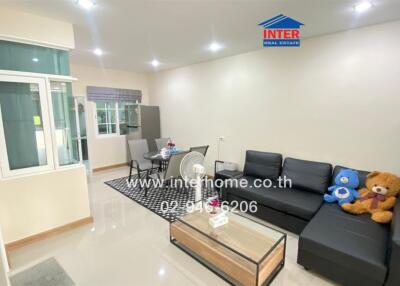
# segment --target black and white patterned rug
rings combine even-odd
[[[152,186],[149,187],[147,191],[147,196],[145,196],[145,191],[143,187],[141,191],[139,186],[129,186],[127,177],[120,178],[105,182],[105,184],[116,190],[131,199],[158,215],[170,222],[174,221],[178,218],[186,214],[187,207],[191,205],[194,201],[194,191],[186,189],[179,190],[175,189],[162,189]],[[203,200],[217,195],[217,192],[209,188],[203,188]],[[136,181],[137,175],[133,175],[131,179]]]

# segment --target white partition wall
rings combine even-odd
[[[4,245],[4,239],[3,241],[1,226],[0,229],[0,285],[8,286],[10,285],[7,273],[8,273],[9,270],[8,265],[6,253]]]
[[[17,12],[1,10],[0,15],[0,110],[0,221],[6,245],[73,223],[84,221],[91,221],[85,168],[80,161],[74,99],[72,95],[72,82],[74,78],[70,76],[69,59],[69,49],[74,48],[73,30],[71,24]]]

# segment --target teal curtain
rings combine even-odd
[[[18,43],[0,40],[0,69],[18,71],[40,73],[60,75],[70,75],[69,59],[69,55],[68,51],[55,49],[44,47]]]
[[[42,118],[41,114],[39,93],[37,84],[8,82],[0,82],[0,104],[5,138],[10,169],[12,170],[37,166],[46,164],[45,149],[41,149],[37,141],[43,135]]]

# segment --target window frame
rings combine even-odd
[[[14,170],[10,170],[9,166],[7,150],[4,134],[2,116],[0,112],[0,180],[12,179],[19,177],[48,173],[53,171],[77,168],[83,166],[81,149],[79,152],[79,161],[76,163],[60,166],[59,161],[55,138],[55,126],[53,109],[50,85],[51,81],[68,82],[72,82],[76,80],[76,78],[69,76],[55,75],[5,70],[0,70],[0,80],[12,82],[11,78],[16,78],[15,82],[22,82],[26,79],[30,82],[34,83],[39,82],[44,83],[44,94],[40,92],[41,108],[44,132],[49,135],[45,136],[46,151],[47,161],[47,165],[20,169]],[[39,85],[39,89],[41,90],[42,85]],[[45,101],[41,101],[43,96]],[[8,80],[2,80],[6,78]],[[45,127],[45,121],[47,122]]]
[[[99,109],[98,109],[97,105],[97,101],[94,102],[95,106],[95,120],[96,136],[101,138],[102,137],[115,137],[120,135],[119,132],[119,128],[118,124],[119,120],[118,107],[118,102],[116,101],[98,101],[100,102],[104,102],[109,103],[114,105],[115,106],[111,109],[115,111],[114,117],[115,115],[115,121],[116,129],[115,127],[116,132],[114,133],[106,133],[104,134],[99,132],[99,124],[97,120],[97,114]],[[110,125],[113,123],[102,123],[106,125]],[[107,109],[105,109],[106,115],[107,117]],[[100,109],[100,110],[104,110],[104,109]]]
[[[94,117],[94,121],[96,133],[96,137],[100,139],[103,138],[111,138],[116,137],[127,136],[127,134],[120,134],[120,126],[121,122],[120,121],[119,110],[119,106],[121,103],[121,101],[93,101],[94,105],[94,113],[93,111]],[[99,125],[97,119],[97,112],[98,110],[96,102],[107,102],[112,103],[114,104],[115,116],[116,132],[114,133],[107,133],[105,134],[99,133],[99,129],[98,127]],[[139,103],[137,100],[134,102],[132,101],[133,104],[135,104],[139,105]],[[126,103],[126,101],[123,102]]]
[[[39,93],[41,113],[43,125],[44,140],[45,144],[46,152],[46,159],[47,163],[46,165],[24,168],[13,170],[10,169],[9,160],[7,152],[7,148],[4,130],[3,125],[2,115],[0,109],[0,134],[1,166],[2,172],[4,177],[8,177],[21,175],[49,170],[54,168],[54,160],[53,147],[52,140],[53,136],[51,128],[51,124],[50,115],[48,107],[48,101],[45,79],[19,76],[0,75],[0,82],[32,83],[37,84],[39,88]]]

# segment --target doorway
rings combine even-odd
[[[89,159],[88,142],[87,138],[86,117],[86,97],[82,96],[76,96],[75,99],[75,106],[77,122],[78,133],[77,134],[78,138],[79,149],[81,156],[82,163],[86,166],[86,170],[91,173],[91,168]]]

